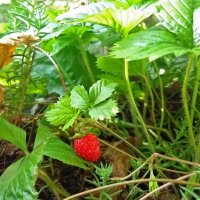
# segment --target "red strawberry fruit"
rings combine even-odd
[[[101,154],[100,145],[98,138],[94,134],[90,133],[88,133],[83,137],[75,139],[73,143],[73,146],[77,154],[82,158],[86,160],[91,162],[95,162],[99,159]]]

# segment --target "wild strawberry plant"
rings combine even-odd
[[[200,9],[200,0],[169,0],[143,1],[139,0],[87,2],[87,5],[69,4],[68,12],[55,8],[51,11],[39,0],[30,0],[26,2],[20,1],[11,10],[11,19],[9,33],[5,33],[0,40],[0,67],[1,99],[0,138],[14,144],[20,149],[21,154],[19,159],[7,168],[0,178],[0,199],[36,199],[38,195],[34,187],[37,177],[44,180],[47,185],[54,191],[55,195],[74,199],[88,194],[87,198],[91,199],[104,198],[111,199],[115,196],[128,199],[144,199],[150,196],[157,199],[161,198],[160,189],[173,183],[185,186],[176,188],[176,195],[166,193],[173,198],[198,199],[200,150],[199,143],[199,88],[200,66],[199,56],[200,52],[200,27],[199,23]],[[97,188],[73,196],[56,184],[44,169],[51,163],[46,157],[63,162],[65,164],[91,170],[93,166],[99,170],[95,179],[88,182],[96,184]],[[95,161],[99,160],[112,165],[107,181],[98,179],[99,173],[104,165],[85,161]],[[39,123],[37,131],[34,130],[35,140],[31,133],[20,128],[29,124],[35,125]],[[34,30],[33,36],[38,40],[21,42],[28,30]],[[87,133],[91,133],[96,145],[88,144]],[[90,147],[97,152],[91,160]],[[84,153],[77,141],[84,141]],[[138,183],[149,182],[141,188]],[[127,185],[126,191],[121,190],[123,185]],[[174,180],[174,176],[169,173],[174,173],[178,179]],[[85,152],[85,143],[89,151]],[[96,193],[97,197],[92,193],[96,191],[102,192]],[[116,186],[120,192],[116,192]]]

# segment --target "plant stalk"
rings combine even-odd
[[[93,193],[98,191],[107,189],[124,185],[134,184],[139,183],[159,182],[164,183],[171,183],[181,185],[187,185],[187,184],[195,186],[200,187],[200,185],[199,183],[195,183],[178,179],[171,179],[155,178],[151,179],[147,178],[148,179],[143,179],[133,180],[125,181],[111,184],[103,186],[89,190],[76,194],[62,200],[68,200],[75,199],[77,197],[84,196],[88,194]]]
[[[196,159],[199,161],[197,154],[198,151],[197,150],[196,146],[195,137],[193,131],[193,125],[191,119],[191,117],[189,111],[187,100],[187,87],[189,79],[190,74],[192,69],[194,57],[193,55],[189,55],[189,59],[185,74],[183,83],[182,92],[182,96],[183,106],[185,113],[186,118],[188,125],[188,129],[189,137],[191,144],[192,147],[194,152],[195,158]]]
[[[196,72],[196,76],[194,86],[192,99],[191,110],[191,123],[193,123],[195,110],[196,110],[196,103],[199,86],[200,80],[200,59],[197,60]]]
[[[154,66],[158,77],[160,88],[161,103],[161,107],[160,109],[161,113],[160,126],[158,127],[162,128],[163,126],[164,119],[165,115],[164,117],[165,109],[165,104],[164,97],[163,84],[162,80],[160,76],[160,74],[156,63],[154,60],[153,64],[154,62]]]
[[[149,91],[150,96],[151,100],[151,115],[154,125],[156,128],[157,129],[156,119],[155,116],[155,112],[154,114],[155,110],[155,103],[153,93],[151,89],[151,87],[149,83],[149,82],[145,76],[142,76],[142,77],[144,80],[146,84],[147,88]],[[162,128],[161,126],[160,128]]]
[[[129,72],[128,68],[129,68],[127,59],[125,59],[125,77],[126,85],[128,90],[129,100],[131,101],[129,101],[131,108],[136,114],[141,125],[145,134],[147,140],[149,144],[150,148],[152,152],[156,152],[154,150],[154,146],[151,140],[150,134],[149,134],[145,124],[143,120],[139,110],[138,109],[134,98],[133,95],[130,82],[129,77]]]

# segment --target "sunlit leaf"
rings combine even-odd
[[[63,96],[65,97],[60,98],[58,102],[54,104],[54,107],[48,111],[47,111],[45,115],[47,119],[52,125],[64,125],[64,128],[62,129],[66,129],[73,124],[76,119],[78,115],[78,111],[73,108],[70,104],[70,100],[68,96]]]
[[[110,8],[108,8],[97,14],[88,16],[83,19],[77,20],[80,22],[87,22],[96,23],[113,28],[116,31],[126,36],[129,32],[146,18],[152,14],[153,13],[153,9],[149,10],[147,8],[143,9],[136,9],[132,7],[128,8],[130,9],[124,10],[118,10]]]
[[[89,108],[90,106],[90,100],[88,94],[88,93],[83,86],[75,86],[71,92],[71,97],[70,95],[71,101],[71,105],[75,108],[79,109],[83,109],[84,110]]]
[[[131,34],[126,38],[119,42],[112,48],[111,55],[116,58],[126,58],[130,60],[136,60],[146,58],[150,57],[148,58],[151,60],[153,60],[168,54],[174,53],[180,55],[185,53],[189,50],[188,49],[184,47],[184,44],[176,38],[174,34],[169,32],[169,31],[162,29],[148,29],[147,31],[143,31]]]
[[[200,11],[199,0],[196,1],[192,0],[159,0],[160,3],[158,15],[157,15],[162,24],[170,31],[178,35],[180,40],[183,42],[186,47],[192,48],[195,44],[199,43],[199,33],[200,35],[199,23]]]
[[[107,119],[111,119],[111,117],[115,116],[118,111],[117,103],[111,99],[110,99],[106,101],[104,101],[95,106],[90,109],[89,114],[92,118],[98,120],[98,119],[102,120]]]
[[[89,95],[90,101],[92,104],[92,106],[96,105],[110,97],[113,93],[115,89],[116,85],[117,86],[116,84],[111,82],[107,80],[100,80],[98,81],[90,87],[89,91]]]
[[[57,20],[72,19],[79,19],[84,17],[88,15],[96,14],[100,12],[106,8],[115,8],[115,7],[112,3],[106,2],[99,2],[97,3],[92,3],[88,5],[81,6],[77,8],[73,9],[73,8],[71,9],[67,12],[58,16],[57,19]]]

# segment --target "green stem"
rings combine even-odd
[[[180,129],[181,128],[172,115],[168,110],[166,106],[164,105],[164,110],[169,118],[176,128]],[[152,90],[155,96],[158,101],[161,102],[161,106],[162,106],[163,102],[164,103],[164,94],[163,92],[163,97],[159,98],[161,97],[157,94],[157,92],[153,87]],[[163,101],[162,103],[161,101]]]
[[[130,110],[132,118],[132,121],[135,126],[134,127],[135,131],[135,135],[138,135],[139,133],[138,125],[137,116],[135,110],[131,108]],[[127,96],[128,101],[131,102],[131,100],[129,94]]]
[[[137,115],[135,111],[131,105],[130,112],[131,110],[131,115],[133,120],[133,124],[136,125],[134,127],[135,131],[135,135],[138,136],[139,132],[138,126]],[[131,95],[130,97],[129,93],[125,96],[127,96],[128,102],[131,102]],[[126,71],[125,73],[125,82],[126,80]],[[124,69],[127,70],[129,69]]]
[[[61,71],[60,70],[58,66],[52,57],[45,51],[39,47],[38,46],[34,46],[32,47],[38,50],[48,57],[48,58],[52,63],[56,70],[59,76],[63,89],[66,94],[67,92],[67,88],[65,84],[64,78]]]
[[[189,57],[189,61],[187,66],[184,78],[182,90],[182,97],[183,105],[185,113],[186,119],[188,124],[188,128],[189,138],[195,155],[195,159],[197,159],[197,155],[195,137],[193,131],[193,127],[190,114],[189,111],[187,100],[187,87],[189,79],[190,74],[192,69],[193,63],[193,59],[194,59],[193,55],[190,55]]]
[[[156,127],[151,125],[147,125],[145,126],[149,129],[152,129],[158,131],[164,132],[168,137],[171,141],[174,141],[175,139],[173,135],[172,136],[172,132],[171,134],[167,129],[163,128]],[[120,127],[120,125],[125,127],[128,128],[134,128],[134,124],[128,122],[122,121],[120,121],[119,125]],[[141,127],[141,125],[138,126]]]
[[[162,80],[160,76],[160,74],[156,63],[154,60],[153,64],[154,63],[155,70],[156,70],[159,82],[160,88],[161,103],[161,107],[160,109],[161,113],[160,126],[158,127],[162,128],[163,126],[164,119],[165,105],[164,97],[163,84]]]
[[[65,191],[57,186],[53,180],[42,170],[40,170],[42,169],[38,170],[39,174],[39,176],[49,187],[50,188],[54,190],[63,197],[65,197],[65,198],[70,196],[70,193],[66,192],[68,191]],[[78,200],[77,197],[76,200]]]
[[[90,64],[88,59],[87,54],[86,52],[81,38],[78,38],[80,51],[85,65],[87,71],[90,79],[91,83],[94,83],[95,81],[94,75],[93,75]]]
[[[154,146],[151,140],[150,135],[143,120],[139,110],[138,109],[135,101],[133,95],[130,82],[129,77],[129,73],[128,68],[129,68],[127,59],[125,59],[125,78],[126,84],[128,91],[128,93],[130,101],[129,104],[130,102],[131,109],[135,112],[142,127],[148,142],[151,150],[152,152],[156,152],[154,150]]]
[[[96,122],[97,126],[100,125],[102,129],[103,128],[105,130],[106,130],[110,133],[117,138],[121,140],[126,144],[134,151],[143,158],[146,159],[146,156],[141,152],[133,145],[120,136],[116,133],[103,124],[99,122]],[[94,124],[96,123],[94,122],[93,122]]]
[[[193,125],[194,113],[196,109],[196,103],[199,86],[200,80],[200,58],[197,62],[196,71],[196,76],[194,86],[192,99],[191,110],[191,122]]]
[[[149,82],[145,76],[142,76],[145,81],[146,85],[150,95],[151,101],[151,116],[155,127],[157,128],[156,120],[155,115],[155,103],[153,93],[151,89],[151,87],[149,83]],[[160,128],[162,128],[161,126]]]

